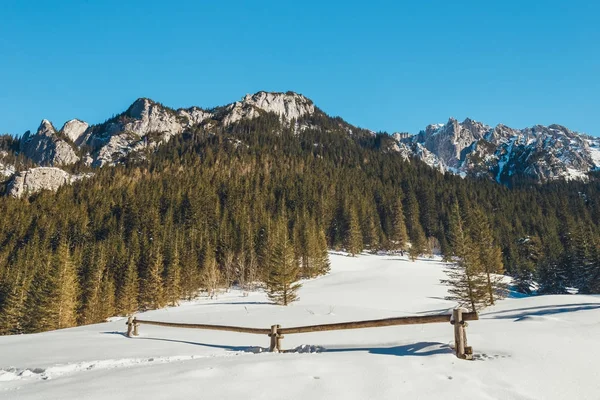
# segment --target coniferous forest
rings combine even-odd
[[[134,155],[123,165],[93,169],[94,177],[60,188],[57,193],[43,192],[24,199],[0,197],[0,334],[42,331],[99,322],[110,316],[166,306],[196,296],[201,290],[216,296],[217,289],[238,285],[244,289],[262,283],[274,301],[284,304],[296,299],[297,279],[314,277],[329,271],[328,249],[345,250],[354,255],[364,251],[403,250],[413,259],[436,252],[477,265],[484,304],[495,300],[484,281],[502,270],[515,278],[517,289],[527,293],[565,293],[571,288],[583,293],[600,293],[600,182],[594,177],[587,183],[561,181],[543,185],[515,181],[510,188],[488,181],[443,174],[416,160],[405,160],[391,149],[391,137],[357,130],[351,136],[338,120],[316,115],[310,118],[304,131],[282,125],[277,115],[269,114],[219,129],[195,128],[148,152]],[[460,288],[461,274],[448,278]]]

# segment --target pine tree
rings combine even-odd
[[[52,270],[52,262],[49,260],[45,262],[45,266],[38,269],[30,287],[29,294],[26,301],[25,308],[24,329],[28,332],[42,332],[47,330],[56,329],[57,323],[57,310],[56,303],[54,303],[56,291],[56,283],[53,279]]]
[[[166,299],[166,303],[173,306],[177,305],[181,295],[181,269],[178,245],[178,241],[176,240],[168,263],[165,275],[165,282],[166,286],[165,291]]]
[[[500,247],[495,244],[492,235],[490,226],[488,220],[482,210],[478,208],[471,213],[471,242],[476,248],[478,258],[478,262],[483,268],[486,278],[486,288],[489,304],[494,305],[496,299],[506,297],[507,288],[503,281],[504,268],[502,258],[502,253]]]
[[[575,282],[574,282],[580,293],[587,294],[592,293],[592,283],[594,275],[595,263],[597,249],[592,236],[590,229],[582,224],[579,224],[576,229],[574,237],[574,244],[572,262],[573,262],[572,267],[575,277]]]
[[[54,279],[56,286],[56,296],[55,300],[57,309],[57,329],[72,327],[76,325],[77,300],[78,296],[77,289],[78,289],[77,272],[74,264],[72,261],[70,250],[65,242],[61,242],[57,250],[54,263]]]
[[[221,281],[221,274],[217,266],[215,258],[215,253],[209,242],[205,249],[204,254],[204,258],[202,274],[201,278],[203,285],[206,289],[211,299],[216,298],[218,286]]]
[[[81,302],[82,306],[82,310],[80,316],[82,324],[90,324],[99,322],[103,320],[101,309],[101,293],[102,279],[105,273],[106,268],[105,251],[103,246],[98,246],[90,257],[84,257],[84,268],[85,274],[84,281],[82,285],[83,293]]]
[[[376,254],[380,247],[379,234],[376,224],[375,218],[372,212],[370,212],[366,215],[365,240],[371,253]]]
[[[452,260],[447,271],[448,279],[440,281],[449,286],[447,300],[454,300],[458,302],[460,306],[468,306],[471,310],[475,312],[488,305],[489,301],[487,290],[486,280],[483,268],[480,262],[478,253],[474,247],[460,213],[458,203],[455,203],[451,212],[450,220],[449,239],[452,247],[453,253],[450,259]]]
[[[125,315],[130,315],[134,313],[138,310],[139,282],[136,261],[132,256],[129,260],[125,274],[124,281],[119,293],[117,305],[118,312]]]
[[[363,247],[363,241],[361,232],[360,225],[356,211],[352,209],[349,215],[348,227],[346,235],[346,249],[349,254],[354,257],[357,254],[361,254]]]
[[[389,247],[393,250],[395,249],[400,250],[405,250],[407,245],[408,240],[408,236],[403,208],[401,199],[398,197],[395,203],[393,211],[392,229],[390,237],[391,247]]]
[[[268,296],[274,303],[286,306],[298,299],[297,292],[301,285],[295,282],[299,279],[299,269],[298,262],[294,256],[294,249],[288,237],[287,230],[283,225],[278,231],[276,242],[271,259],[271,269],[266,283]]]
[[[406,211],[409,230],[410,247],[409,250],[409,258],[414,262],[418,256],[424,254],[427,250],[427,244],[426,237],[420,222],[419,207],[414,191],[410,190],[407,193],[407,200]]]
[[[322,275],[327,274],[330,270],[330,264],[326,237],[324,231],[319,229],[315,226],[316,231],[313,237],[315,237],[315,243],[314,252],[312,256],[312,261],[313,269],[316,275]]]
[[[106,320],[106,319],[115,315],[115,287],[113,278],[110,275],[108,270],[106,270],[102,278],[100,290],[100,304],[99,313],[101,322]]]
[[[567,294],[568,274],[566,270],[564,250],[557,237],[556,239],[550,241],[546,247],[544,252],[544,256],[537,271],[537,278],[539,285],[538,294]]]
[[[155,248],[150,258],[150,264],[146,272],[146,275],[143,281],[141,296],[142,301],[141,302],[145,309],[157,309],[163,307],[165,304],[162,275],[164,267],[162,254],[159,250]]]
[[[5,282],[0,285],[0,315],[2,316],[0,319],[0,335],[18,334],[22,332],[22,327],[24,316],[24,300],[21,293],[23,289],[22,284],[11,282]]]
[[[531,294],[534,286],[534,279],[536,268],[540,259],[540,251],[541,246],[539,238],[536,236],[527,236],[518,240],[517,245],[517,266],[515,280],[517,291],[527,294]]]

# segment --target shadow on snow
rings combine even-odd
[[[560,305],[553,305],[523,308],[486,313],[481,315],[481,319],[515,319],[515,321],[519,321],[527,319],[527,317],[536,316],[542,316],[558,314],[572,312],[588,310],[600,309],[600,303],[578,303],[580,304]]]

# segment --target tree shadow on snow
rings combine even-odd
[[[430,356],[440,354],[454,354],[448,344],[437,342],[419,342],[407,345],[388,347],[360,347],[356,348],[352,347],[343,348],[339,347],[327,348],[322,351],[328,353],[345,352],[366,352],[373,354],[399,356]]]
[[[534,316],[544,316],[578,311],[600,309],[600,303],[578,303],[580,304],[560,305],[555,305],[532,307],[501,311],[486,313],[480,317],[483,319],[515,319],[515,321],[520,321],[525,320],[529,317]]]
[[[224,302],[212,301],[214,302],[206,303],[197,303],[194,305],[199,305],[203,306],[210,305],[273,305],[273,303],[272,302],[262,301],[244,301],[236,302],[232,301],[228,302]]]

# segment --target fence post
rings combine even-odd
[[[133,322],[133,317],[131,316],[129,316],[127,322],[127,337],[131,337],[132,336]]]
[[[277,352],[282,352],[281,341],[284,337],[284,336],[279,333],[279,329],[282,327],[280,325],[276,325],[277,327],[276,346]]]
[[[457,308],[453,310],[452,322],[454,326],[455,350],[457,358],[464,359],[465,355],[464,326],[464,322],[462,318],[462,308]]]
[[[139,325],[136,320],[136,317],[134,317],[132,322],[133,324],[133,336],[137,336],[139,335],[138,331],[138,327]]]
[[[269,335],[270,339],[270,343],[269,352],[278,352],[277,346],[277,342],[278,330],[279,325],[272,325],[271,328],[271,332]]]

